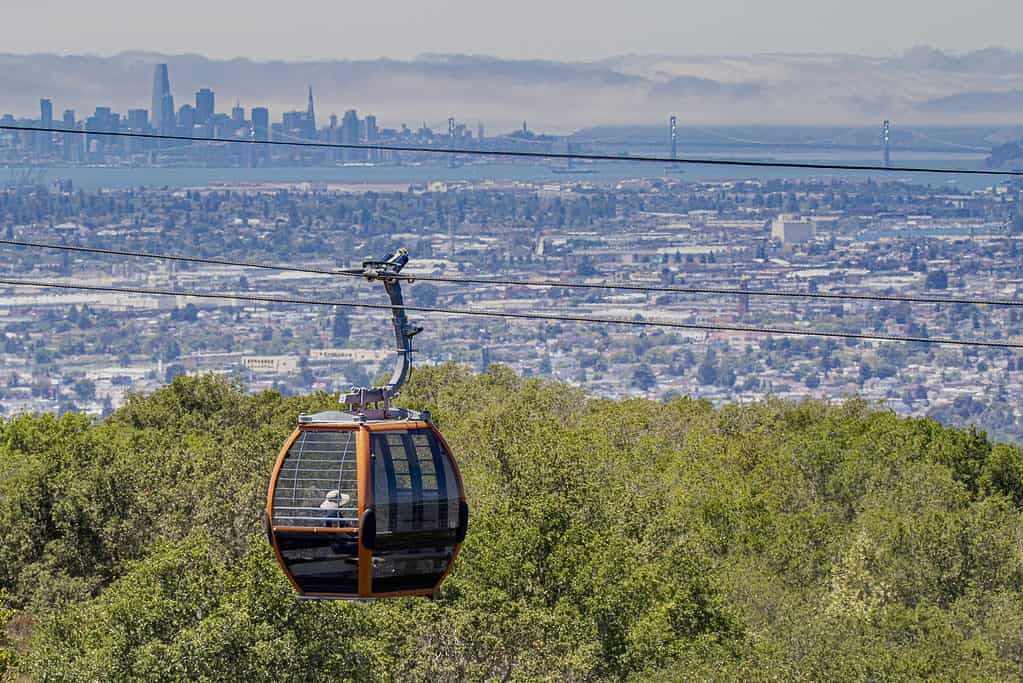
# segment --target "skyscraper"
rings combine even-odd
[[[192,135],[196,121],[195,108],[188,104],[184,104],[179,110],[177,116],[177,125],[185,135]]]
[[[358,145],[360,140],[360,123],[355,109],[347,111],[344,115],[342,122],[341,142],[346,145]],[[353,149],[346,149],[344,155],[346,160],[352,161],[365,159],[363,150]]]
[[[51,100],[47,99],[40,99],[40,127],[45,128],[52,128],[54,123],[53,118],[53,108]],[[36,146],[38,152],[43,155],[49,155],[52,148],[52,139],[53,135],[51,132],[37,133]]]
[[[310,139],[315,139],[317,130],[315,117],[313,95],[312,87],[309,84],[308,91],[308,101],[306,117],[306,128],[307,126],[306,136]]]
[[[175,132],[176,126],[176,120],[174,100],[173,96],[168,93],[162,97],[160,130],[169,134]]]
[[[251,110],[253,137],[254,139],[264,141],[269,140],[269,110],[264,107],[255,107]]]
[[[132,109],[127,111],[127,121],[129,130],[133,132],[143,132],[149,127],[148,112],[146,109]]]
[[[93,115],[85,120],[85,129],[95,135],[86,135],[85,155],[90,161],[99,162],[104,162],[107,146],[116,146],[116,140],[102,135],[105,132],[117,132],[119,123],[119,117],[111,111],[111,107],[97,106]]]
[[[143,133],[147,132],[149,128],[148,111],[145,109],[132,109],[127,111],[127,125],[130,132],[138,132]],[[128,138],[125,145],[130,153],[139,153],[145,151],[149,146],[150,141],[140,138]]]
[[[240,104],[236,99],[236,103],[231,112],[231,119],[233,123],[238,124],[243,124],[245,121],[245,112],[244,108],[240,106]]]
[[[77,134],[64,134],[62,137],[63,158],[68,161],[80,161],[82,157],[82,136]],[[62,122],[62,128],[69,130],[76,130],[77,126],[74,110],[66,110],[63,115]]]
[[[207,125],[215,112],[215,94],[210,88],[203,88],[195,93],[195,119],[197,124],[203,125]]]
[[[157,64],[154,71],[152,94],[152,105],[151,109],[153,126],[161,133],[173,133],[175,126],[175,113],[173,99],[170,90],[169,77],[167,64]]]
[[[269,111],[266,107],[254,107],[251,111],[252,130],[251,131],[252,139],[258,141],[268,141],[270,132]],[[252,166],[256,166],[270,158],[270,154],[269,145],[251,145],[253,152],[251,159]]]

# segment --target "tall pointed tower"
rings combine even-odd
[[[317,129],[315,117],[313,93],[311,84],[308,87],[308,101],[306,119],[308,138],[315,138]]]

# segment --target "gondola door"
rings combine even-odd
[[[422,423],[414,426],[383,425],[370,428],[370,465],[372,473],[373,527],[368,535],[363,524],[363,535],[372,546],[372,591],[375,598],[404,594],[432,595],[450,569],[465,534],[468,513],[459,472],[447,446],[430,425]]]

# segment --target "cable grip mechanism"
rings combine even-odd
[[[400,248],[381,260],[365,260],[360,269],[349,269],[341,272],[353,275],[360,275],[370,282],[381,281],[389,297],[392,308],[392,322],[397,348],[397,356],[391,378],[386,385],[378,387],[352,387],[349,392],[340,396],[340,402],[351,410],[364,413],[372,406],[383,404],[384,416],[390,409],[390,400],[398,395],[409,375],[411,369],[413,349],[412,339],[424,329],[410,322],[405,313],[403,295],[400,283],[402,279],[411,282],[412,278],[400,278],[400,271],[409,262],[408,249]]]

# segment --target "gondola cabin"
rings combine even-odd
[[[452,566],[466,532],[468,513],[460,472],[443,438],[423,416],[412,415],[406,419],[366,420],[357,415],[335,411],[300,417],[300,424],[284,446],[276,462],[268,495],[267,513],[272,546],[285,573],[301,596],[311,598],[357,599],[435,594]]]
[[[467,530],[468,510],[459,470],[448,446],[426,414],[389,406],[410,374],[413,337],[422,330],[407,321],[400,284],[400,271],[409,259],[402,248],[381,261],[365,261],[361,269],[341,272],[384,283],[390,299],[398,355],[393,375],[386,386],[353,388],[339,400],[347,409],[300,416],[298,426],[283,446],[271,474],[266,507],[267,535],[282,569],[301,597],[312,599],[366,599],[408,596],[434,596],[453,565]]]

